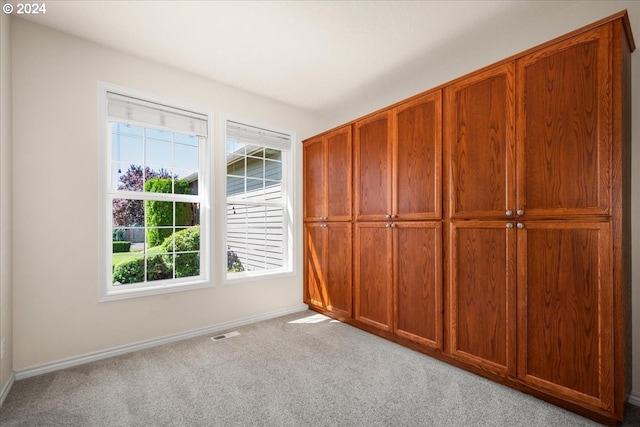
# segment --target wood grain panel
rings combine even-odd
[[[614,313],[615,349],[614,369],[615,373],[614,384],[624,384],[624,387],[614,387],[614,403],[615,413],[622,415],[624,411],[624,401],[631,391],[632,385],[632,317],[630,300],[632,300],[631,261],[631,224],[631,129],[632,125],[631,110],[631,50],[627,42],[623,21],[617,21],[613,27],[613,91],[612,178],[612,197],[611,201],[613,253],[612,261],[613,271]]]
[[[326,263],[326,288],[327,298],[326,305],[328,310],[343,316],[348,317],[352,317],[352,223],[343,223],[335,222],[333,223],[327,223],[325,229],[327,234]]]
[[[355,238],[355,256],[356,260],[355,271],[355,318],[364,323],[386,331],[392,331],[392,277],[393,273],[392,260],[392,229],[387,227],[385,223],[356,223]]]
[[[395,328],[396,334],[429,347],[441,350],[443,343],[442,337],[443,333],[442,312],[443,308],[442,255],[442,245],[441,241],[442,229],[442,222],[425,222],[409,223],[397,222],[394,232],[394,258],[396,275]]]
[[[507,210],[515,211],[515,130],[514,63],[509,63],[473,76],[445,89],[445,140],[448,177],[448,212],[451,218],[479,219],[484,218],[506,218],[505,214]]]
[[[325,157],[324,142],[322,138],[315,139],[306,141],[303,146],[304,190],[304,221],[317,221],[324,215],[326,195],[325,186]]]
[[[327,158],[326,184],[327,188],[326,211],[325,215],[329,221],[347,221],[351,220],[352,214],[352,137],[351,125],[342,128],[326,136]]]
[[[352,226],[350,222],[304,223],[304,243],[305,247],[304,256],[305,269],[304,302],[315,307],[347,317],[352,317]]]
[[[304,292],[303,294],[305,303],[322,309],[326,309],[326,283],[327,279],[326,274],[326,254],[325,243],[326,235],[323,228],[320,223],[304,223],[304,272],[305,276],[304,281]]]
[[[368,220],[384,220],[386,216],[391,214],[391,169],[392,153],[391,130],[391,112],[390,110],[355,123],[355,199],[356,219],[361,221]]]
[[[610,29],[606,27],[593,31],[564,43],[530,55],[518,61],[519,90],[518,109],[518,209],[525,210],[525,217],[565,217],[579,215],[608,215],[610,211],[611,124]]]
[[[539,223],[531,222],[518,232],[519,357],[518,376],[526,382],[576,401],[610,409],[612,404],[613,352],[613,303],[612,272],[610,262],[610,222],[578,223],[545,221]]]
[[[426,219],[440,219],[442,214],[441,201],[441,175],[442,135],[441,131],[442,109],[441,91],[436,91],[394,109],[394,149],[395,157],[394,161],[393,186],[395,192],[393,212],[399,220]]]
[[[449,305],[449,352],[456,358],[482,366],[488,370],[500,373],[515,374],[516,338],[515,252],[516,248],[514,229],[506,228],[507,221],[470,221],[450,224],[450,243],[451,247],[450,262]]]

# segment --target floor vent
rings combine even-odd
[[[240,335],[237,331],[232,331],[234,332],[231,332],[211,337],[211,340],[216,341],[220,341],[229,338],[234,337]]]

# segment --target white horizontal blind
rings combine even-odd
[[[117,121],[147,127],[151,127],[174,132],[202,137],[207,137],[208,131],[207,120],[207,116],[197,113],[139,99],[127,96],[120,95],[112,92],[107,92],[108,114],[110,121]]]
[[[231,121],[227,121],[227,140],[242,144],[253,145],[285,151],[291,150],[291,135],[264,129]]]

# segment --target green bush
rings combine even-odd
[[[227,254],[227,272],[233,273],[234,272],[241,272],[246,271],[240,259],[237,254],[228,247]]]
[[[113,244],[113,253],[130,252],[131,242],[127,241],[114,241]]]
[[[144,282],[145,277],[144,258],[140,257],[121,263],[114,268],[113,275],[113,282],[123,284]],[[173,275],[171,269],[164,261],[162,255],[157,255],[147,259],[147,281],[167,279],[171,279]]]
[[[173,202],[167,201],[146,201],[147,239],[150,247],[159,245],[168,237],[172,234],[172,228],[153,228],[165,226],[170,227],[175,225],[179,226],[184,225],[191,225],[192,221],[193,209],[191,203],[175,202],[175,224],[173,214]],[[153,178],[145,182],[145,191],[159,193],[171,193],[172,189],[172,183],[174,183],[174,194],[190,194],[190,190],[189,183],[185,180],[173,180],[170,178]]]
[[[173,278],[173,272],[170,266],[166,264],[161,254],[152,257],[148,258],[147,263],[147,281],[169,279]]]
[[[113,283],[117,282],[121,284],[135,283],[144,282],[144,258],[137,258],[118,264],[113,271]]]
[[[162,245],[163,252],[168,252],[163,256],[166,264],[171,267],[174,267],[176,278],[181,277],[189,277],[199,275],[200,230],[200,226],[195,226],[177,232],[165,239]],[[173,266],[173,252],[176,252],[175,259],[175,266]],[[179,253],[182,252],[189,252],[193,250],[193,253]]]
[[[125,241],[126,239],[126,233],[124,229],[120,228],[114,228],[112,231],[112,240],[115,241]]]

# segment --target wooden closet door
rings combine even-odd
[[[438,222],[395,222],[394,234],[395,295],[394,314],[395,334],[434,349],[442,350],[443,340],[443,326],[442,317],[443,297],[442,266],[442,223]]]
[[[404,104],[394,109],[394,166],[393,179],[394,203],[392,211],[395,220],[441,219],[442,214],[441,199],[441,174],[442,134],[441,130],[442,110],[441,91],[436,91]]]
[[[448,189],[446,194],[447,202],[447,211],[450,218],[463,219],[508,218],[515,215],[515,108],[514,63],[508,63],[501,66],[476,74],[445,89],[444,111],[445,115],[445,155],[447,171]]]
[[[360,221],[383,220],[389,219],[392,212],[391,194],[392,188],[392,150],[391,127],[392,121],[391,109],[354,123],[355,147],[355,211],[356,219]]]
[[[327,309],[339,315],[351,318],[352,316],[352,224],[345,222],[329,222],[323,227],[327,235],[326,240],[326,296],[327,294],[326,305]]]
[[[449,319],[448,352],[456,358],[476,366],[480,366],[490,371],[515,376],[516,368],[516,238],[514,224],[504,221],[464,221],[451,223],[450,228],[449,287],[448,291]]]
[[[392,229],[389,223],[379,222],[372,222],[355,224],[355,284],[355,319],[382,330],[392,331],[392,280],[393,276],[392,253]]]
[[[304,256],[305,268],[304,303],[332,312],[345,317],[352,317],[352,225],[348,222],[328,222],[326,223],[304,223],[304,241],[305,249]]]
[[[326,153],[324,139],[322,137],[307,141],[303,144],[303,157],[304,179],[303,183],[304,197],[304,221],[320,221],[325,214],[326,195],[325,179]]]
[[[610,46],[611,40],[611,26],[605,26],[526,56],[517,61],[518,85],[517,109],[518,113],[518,178],[517,210],[523,210],[525,218],[535,217],[564,218],[582,215],[610,215],[612,120],[612,88]]]
[[[352,132],[350,124],[331,133],[326,136],[327,163],[325,180],[327,190],[325,215],[329,221],[350,221],[352,216]]]
[[[304,223],[304,230],[304,290],[303,299],[305,303],[323,309],[327,309],[327,304],[326,285],[327,281],[326,272],[326,233],[322,223]]]
[[[613,294],[611,260],[611,226],[609,222],[545,222],[527,222],[523,229],[518,229],[518,377],[528,384],[575,402],[609,410],[613,409],[613,317],[621,314],[613,312]]]

